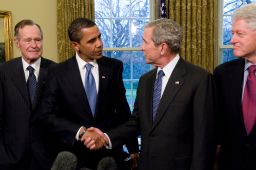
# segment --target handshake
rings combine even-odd
[[[81,142],[83,142],[86,147],[91,150],[97,150],[102,148],[105,147],[109,146],[109,140],[106,134],[104,134],[100,129],[93,127],[89,127],[91,128],[87,128],[82,134],[81,132],[80,138],[79,136]]]

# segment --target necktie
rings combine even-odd
[[[90,64],[86,64],[85,66],[87,71],[86,70],[85,79],[85,89],[88,101],[93,115],[95,114],[96,101],[97,95],[96,86],[94,78],[91,72],[91,68],[94,66]]]
[[[154,122],[156,115],[160,101],[161,97],[162,82],[162,78],[164,75],[163,69],[162,71],[161,69],[158,73],[157,78],[154,84],[153,100],[153,107],[152,111],[153,115],[152,114],[153,120]]]
[[[34,74],[34,68],[32,66],[28,66],[27,69],[29,72],[29,76],[27,82],[27,86],[30,98],[31,104],[33,104],[34,100],[34,99],[36,88],[37,83],[36,78]]]
[[[243,98],[242,105],[244,120],[245,125],[247,133],[248,134],[250,133],[256,121],[256,78],[255,74],[256,70],[256,65],[253,65],[249,67],[248,72],[248,77],[245,85]]]

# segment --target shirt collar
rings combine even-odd
[[[27,63],[23,58],[24,57],[20,57],[22,58],[22,62],[24,71],[26,71],[28,66],[32,66],[34,68],[35,72],[39,72],[41,61],[41,57],[38,58],[34,63],[30,64]]]
[[[164,73],[166,77],[170,77],[170,76],[172,73],[176,65],[180,58],[179,54],[177,54],[166,66],[162,69]],[[159,67],[157,71],[157,73],[160,69],[161,70]]]
[[[96,60],[90,61],[91,62],[86,62],[82,59],[81,58],[76,52],[76,58],[78,65],[78,66],[80,70],[83,69],[84,69],[86,64],[89,63],[95,67],[96,68],[98,68],[98,64],[97,64]]]
[[[253,65],[252,63],[247,60],[245,60],[244,72],[245,71],[247,71],[250,66]]]

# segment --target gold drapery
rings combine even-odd
[[[218,1],[216,0],[166,0],[167,12],[168,17],[175,20],[177,22],[182,26],[183,32],[182,48],[180,54],[184,59],[209,71],[212,72],[218,62],[217,43],[218,45],[217,30],[218,22],[217,20],[218,16],[217,5]]]
[[[57,0],[57,42],[58,54],[58,58],[60,62],[64,61],[74,55],[74,51],[70,46],[70,42],[69,40],[67,31],[70,23],[76,18],[81,17],[85,17],[90,19],[94,19],[94,0]]]

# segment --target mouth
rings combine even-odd
[[[102,51],[97,51],[99,52],[95,52],[95,53],[97,56],[102,55]]]

